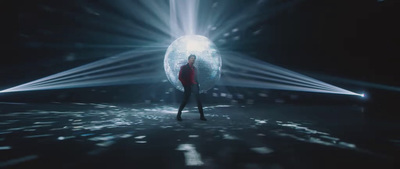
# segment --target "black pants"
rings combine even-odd
[[[204,116],[202,104],[200,98],[199,90],[199,86],[196,84],[194,85],[184,86],[184,97],[178,111],[178,115],[176,116],[181,116],[182,111],[186,105],[192,93],[194,94],[197,102],[197,106],[200,114],[202,118]]]

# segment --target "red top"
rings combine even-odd
[[[190,65],[191,64],[188,64],[181,66],[179,74],[179,79],[181,82],[183,86],[189,86],[187,85],[197,84],[196,78],[196,74],[195,67]]]

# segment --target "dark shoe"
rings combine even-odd
[[[201,119],[199,120],[206,121],[208,120],[203,116],[199,118]]]
[[[179,116],[176,117],[177,121],[182,121],[182,118]]]

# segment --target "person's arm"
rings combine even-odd
[[[196,66],[195,71],[195,80],[198,86],[199,84],[200,86],[198,79],[198,70]]]
[[[180,69],[179,73],[179,77],[178,78],[181,82],[184,87],[186,85],[185,68],[183,65]]]
[[[183,80],[183,78],[182,75],[183,77],[182,72],[183,67],[181,67],[179,73],[178,79],[182,82]]]

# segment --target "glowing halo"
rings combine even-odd
[[[165,55],[164,60],[164,69],[168,79],[171,84],[176,88],[181,91],[183,91],[183,87],[181,83],[178,78],[179,72],[181,66],[187,64],[188,56],[192,54],[196,55],[196,61],[194,65],[198,70],[198,79],[200,86],[200,92],[203,93],[212,88],[215,84],[220,78],[221,74],[221,57],[214,43],[206,37],[198,35],[186,35],[188,36],[183,36],[175,40],[168,48]]]

